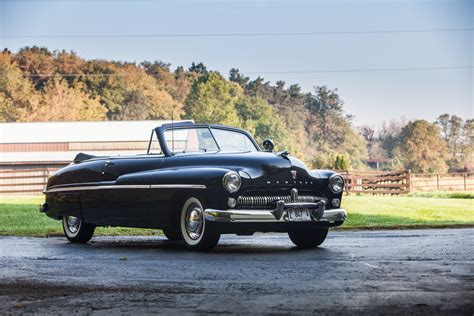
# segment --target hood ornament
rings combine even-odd
[[[291,170],[291,173],[293,180],[296,180],[297,176],[297,170]]]
[[[295,188],[294,187],[291,191],[290,195],[291,199],[291,202],[296,203],[294,202],[298,202],[298,190]]]

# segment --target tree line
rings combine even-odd
[[[352,117],[344,112],[344,103],[337,90],[322,86],[315,86],[312,92],[303,92],[298,84],[286,86],[284,80],[272,84],[261,77],[252,80],[237,69],[231,69],[227,78],[217,72],[208,70],[202,63],[192,63],[188,69],[181,66],[171,70],[171,65],[160,61],[135,63],[94,59],[87,60],[70,51],[50,51],[46,47],[23,47],[16,54],[4,49],[0,56],[0,122],[57,121],[136,120],[157,119],[192,119],[197,122],[223,124],[241,127],[254,135],[259,143],[265,138],[271,138],[277,143],[277,149],[286,149],[313,167],[362,169],[366,168],[365,159],[372,157],[388,157],[397,162],[385,168],[409,168],[420,172],[441,171],[459,167],[463,164],[472,163],[472,120],[459,122],[449,116],[436,123],[421,121],[410,122],[399,128],[386,127],[377,134],[369,126],[358,130],[353,126]],[[420,132],[429,144],[423,147],[419,140]]]
[[[463,119],[455,115],[444,113],[437,118],[435,122],[429,122],[425,120],[417,120],[408,122],[393,120],[388,123],[383,123],[380,129],[376,132],[374,128],[366,125],[361,127],[360,131],[367,143],[369,158],[391,158],[391,163],[385,167],[389,169],[398,169],[405,168],[419,173],[448,172],[465,172],[474,170],[474,119]]]

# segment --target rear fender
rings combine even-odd
[[[61,219],[65,215],[69,215],[77,217],[83,219],[81,208],[80,197],[79,193],[69,192],[61,192],[57,193],[48,194],[46,198],[47,209],[45,213],[49,217],[57,220]]]

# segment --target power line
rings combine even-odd
[[[263,71],[259,72],[255,71],[249,72],[242,72],[243,74],[248,75],[282,74],[300,74],[323,73],[343,73],[366,72],[395,72],[416,71],[439,70],[471,69],[474,69],[474,66],[453,66],[449,67],[424,67],[402,68],[376,68],[354,69],[348,69],[306,70],[277,71]],[[70,74],[63,73],[61,74],[23,74],[18,76],[31,77],[33,78],[38,77],[111,77],[132,76],[139,75],[135,73],[116,73],[108,74],[100,73]],[[149,75],[157,75],[160,73],[146,73]],[[0,77],[7,77],[10,75],[0,74]]]
[[[66,3],[85,2],[106,2],[104,3],[111,2],[155,2],[158,0],[0,0],[0,3],[40,3],[57,2]]]
[[[452,29],[419,29],[397,30],[378,30],[356,31],[326,31],[304,32],[284,32],[240,33],[194,33],[172,34],[99,34],[95,35],[91,34],[78,34],[74,35],[56,34],[58,35],[50,34],[51,35],[44,34],[22,35],[15,34],[11,35],[0,35],[3,38],[154,38],[205,37],[261,37],[292,36],[312,36],[335,35],[352,35],[375,34],[392,34],[415,33],[429,33],[452,32],[464,32],[473,31],[474,28],[454,28]]]
[[[386,72],[409,71],[414,71],[437,70],[464,69],[473,69],[474,66],[453,66],[451,67],[424,67],[402,68],[382,68],[352,69],[330,70],[313,70],[279,71],[274,71],[252,72],[246,72],[245,74],[253,75],[258,74],[299,74],[322,73],[339,73],[362,72]]]
[[[65,3],[84,2],[106,2],[104,3],[111,2],[156,2],[156,0],[0,0],[0,3],[37,3],[58,2]]]

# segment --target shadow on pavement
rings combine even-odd
[[[210,255],[215,254],[223,255],[228,254],[264,254],[268,253],[285,255],[291,252],[296,253],[308,253],[322,255],[329,254],[334,255],[333,251],[324,247],[324,244],[320,247],[312,249],[301,249],[294,246],[290,243],[286,244],[276,244],[270,245],[270,240],[266,243],[261,241],[255,242],[250,239],[240,240],[224,240],[215,248],[209,252],[205,252],[201,253],[188,250],[182,242],[169,241],[161,239],[159,240],[140,240],[134,239],[130,240],[122,239],[115,239],[109,238],[106,240],[93,240],[87,244],[74,244],[66,243],[61,246],[85,250],[87,249],[94,250],[127,250],[128,253],[139,253],[144,250],[148,253],[151,251],[155,251],[183,253],[206,254]]]

